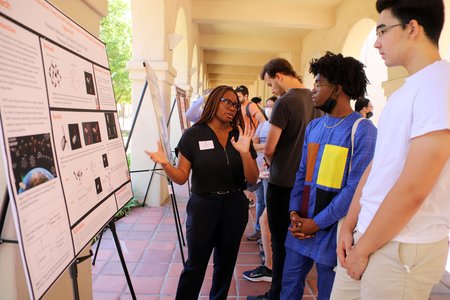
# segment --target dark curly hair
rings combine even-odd
[[[424,29],[425,33],[434,44],[438,45],[441,32],[444,25],[444,4],[442,0],[377,0],[376,4],[376,8],[379,14],[386,9],[390,9],[393,16],[400,20],[403,25],[403,28],[413,19],[417,21]]]
[[[215,117],[218,107],[220,103],[220,100],[227,91],[231,91],[236,97],[237,100],[238,97],[235,91],[232,87],[221,85],[213,89],[209,95],[205,105],[204,109],[200,118],[195,124],[194,126],[198,124],[207,123],[211,121]],[[242,130],[245,130],[244,120],[241,112],[238,110],[236,114],[230,123],[230,124],[235,130],[239,126],[241,126]]]
[[[320,73],[320,75],[326,78],[330,83],[341,85],[344,92],[352,99],[356,99],[363,98],[366,93],[366,87],[369,82],[366,76],[364,69],[365,66],[359,61],[352,57],[345,57],[341,54],[337,54],[327,51],[325,55],[318,59],[312,59],[310,62],[309,72],[315,76]]]

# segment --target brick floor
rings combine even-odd
[[[179,275],[182,269],[181,258],[173,216],[171,204],[160,207],[140,207],[132,209],[131,213],[117,222],[117,231],[136,295],[138,299],[163,300],[174,299]],[[123,300],[132,299],[115,247],[111,234],[108,229],[103,235],[96,263],[93,267],[92,276],[94,295],[94,300],[113,299]],[[228,299],[245,300],[247,295],[256,295],[265,293],[271,284],[265,282],[255,283],[243,279],[241,272],[252,269],[260,264],[259,249],[255,242],[250,242],[245,239],[245,235],[253,230],[251,225],[254,219],[255,208],[250,208],[249,224],[243,237],[232,283],[229,292]],[[450,299],[450,273],[446,272],[441,281],[434,289],[430,299],[435,300]],[[175,186],[179,210],[184,229],[185,210],[188,195],[186,186]],[[316,300],[317,293],[316,280],[316,274],[313,270],[308,276],[307,283],[303,300]],[[210,261],[199,299],[207,299],[212,276],[212,265]],[[94,244],[93,250],[98,246]]]

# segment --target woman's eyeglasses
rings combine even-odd
[[[233,107],[238,111],[239,111],[241,107],[240,103],[234,103],[234,102],[230,100],[225,98],[221,98],[220,101],[222,101],[227,108]]]

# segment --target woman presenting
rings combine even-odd
[[[188,250],[188,258],[179,280],[176,297],[179,300],[194,300],[198,299],[209,259],[214,248],[214,267],[210,299],[226,299],[234,270],[241,239],[248,220],[248,201],[243,192],[248,184],[256,184],[259,173],[255,159],[257,154],[251,145],[254,130],[244,124],[237,95],[230,86],[218,86],[210,93],[200,120],[184,132],[178,145],[179,157],[177,166],[173,166],[168,160],[159,143],[158,152],[146,152],[154,162],[161,164],[168,177],[174,182],[181,185],[186,182],[192,168],[192,193],[187,205],[186,235]]]

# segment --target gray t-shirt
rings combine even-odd
[[[271,114],[270,123],[278,127],[282,130],[279,140],[276,146],[275,151],[270,168],[270,173],[269,182],[273,184],[285,187],[293,187],[295,180],[296,172],[298,169],[301,158],[305,131],[308,124],[312,119],[321,115],[319,111],[315,109],[312,102],[311,93],[310,89],[291,88],[282,96],[276,101]]]

